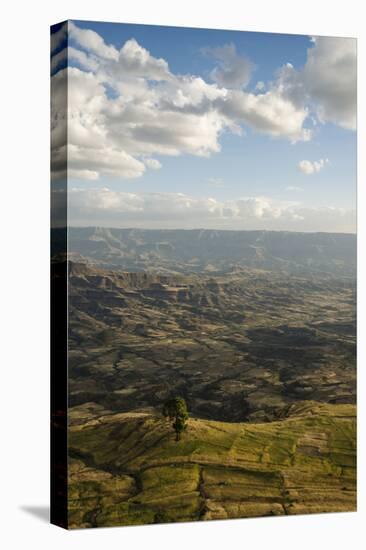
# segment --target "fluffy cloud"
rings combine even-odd
[[[56,86],[62,72],[68,79],[68,109],[67,116],[69,149],[66,153],[56,149],[62,145],[53,138],[54,154],[58,166],[67,153],[68,167],[72,176],[90,180],[105,175],[121,178],[139,177],[146,169],[160,168],[158,161],[148,160],[155,155],[171,155],[190,154],[198,156],[207,156],[220,151],[220,135],[226,131],[240,134],[242,124],[271,136],[296,141],[309,139],[310,133],[303,126],[308,113],[303,106],[297,107],[274,86],[265,93],[256,94],[230,88],[243,87],[249,78],[251,67],[250,61],[238,56],[233,45],[216,48],[212,53],[221,62],[216,71],[216,83],[208,83],[201,77],[172,74],[166,61],[153,56],[133,39],[127,40],[120,50],[108,44],[94,31],[79,28],[70,21],[68,50],[55,51],[52,61],[53,69],[57,71],[54,77]],[[58,104],[59,97],[54,97],[52,109],[53,117],[52,132],[61,136],[60,127],[65,125],[66,114]],[[53,173],[60,178],[65,175],[60,168]],[[61,69],[67,57],[70,67]],[[61,37],[54,40],[61,45]]]
[[[98,69],[99,64],[95,57],[87,54],[85,52],[72,47],[67,47],[54,54],[51,58],[51,74],[55,72],[58,69],[65,65],[67,61],[71,63],[76,63],[86,70],[94,71]]]
[[[247,220],[261,219],[266,220],[277,219],[281,217],[291,218],[295,216],[291,209],[294,203],[279,203],[265,197],[251,197],[234,200],[220,201],[212,197],[206,198],[192,197],[182,193],[132,193],[116,191],[105,188],[84,189],[74,188],[70,190],[70,202],[71,212],[76,211],[93,213],[97,220],[100,215],[109,216],[115,220],[120,217],[121,224],[128,220],[141,221],[156,220],[174,222],[178,221],[190,224],[203,223],[210,220],[216,221]]]
[[[276,137],[285,137],[293,143],[299,141],[308,141],[312,134],[310,129],[304,128],[304,123],[308,115],[307,107],[297,106],[290,100],[284,96],[278,88],[274,87],[267,92],[258,94],[249,93],[238,90],[232,90],[223,98],[217,101],[220,106],[221,111],[230,118],[244,123],[260,132]]]
[[[129,39],[124,45],[120,51],[118,61],[118,66],[119,70],[138,77],[156,80],[165,80],[170,78],[169,68],[167,62],[163,59],[157,59],[150,55],[150,54],[146,49],[139,45],[135,39]]]
[[[103,59],[111,59],[117,61],[119,54],[117,49],[111,45],[107,45],[99,34],[94,31],[87,29],[82,29],[78,27],[70,20],[68,23],[68,28],[69,38],[75,41],[81,47]]]
[[[254,65],[247,57],[238,55],[236,51],[235,45],[231,43],[217,48],[206,48],[204,52],[210,55],[219,62],[218,66],[214,68],[210,75],[212,80],[216,82],[219,86],[229,88],[245,88],[249,82]]]
[[[68,145],[69,170],[73,171],[75,177],[83,178],[85,171],[85,167],[88,167],[87,171],[97,174],[100,172],[108,176],[117,177],[121,175],[126,178],[135,178],[141,176],[145,170],[145,164],[132,156],[125,152],[108,147],[97,148],[90,151],[86,148],[70,144]],[[91,179],[89,176],[87,179]]]
[[[69,21],[69,48],[60,51],[66,34],[64,26],[52,39],[54,54],[52,58],[53,75],[52,120],[53,176],[65,177],[62,159],[68,158],[68,169],[75,178],[94,180],[104,175],[123,179],[139,177],[148,169],[160,169],[160,163],[152,158],[156,155],[175,155],[188,154],[207,157],[220,151],[220,138],[225,131],[240,134],[244,126],[275,138],[283,138],[293,143],[311,139],[312,132],[307,123],[316,110],[321,121],[332,120],[346,127],[351,127],[351,114],[354,110],[354,60],[353,43],[343,39],[316,39],[308,54],[308,61],[302,71],[297,71],[289,64],[282,68],[273,82],[258,86],[253,93],[243,89],[249,80],[252,67],[248,60],[238,55],[233,44],[210,50],[219,63],[213,73],[214,83],[208,83],[201,77],[173,74],[165,60],[154,56],[134,39],[127,40],[120,49],[106,43],[100,35],[94,31],[79,28]],[[57,88],[68,77],[68,105],[66,114],[64,102]],[[63,151],[66,121],[68,133],[69,150]],[[66,58],[70,67],[64,69]]]
[[[356,40],[351,38],[318,37],[313,39],[314,46],[308,50],[308,58],[303,73],[303,78],[306,91],[317,104],[316,108],[319,119],[324,122],[332,122],[345,128],[356,129],[356,104],[357,82],[357,63]]]
[[[325,166],[325,165],[329,163],[329,159],[320,159],[319,161],[315,161],[303,160],[298,163],[298,167],[300,171],[307,175],[311,175],[320,172]]]
[[[143,159],[144,164],[149,168],[155,170],[157,170],[161,168],[161,164],[157,159],[149,158],[145,158],[147,159]]]
[[[275,201],[266,197],[249,197],[223,201],[212,198],[193,197],[180,193],[133,193],[116,191],[105,188],[90,188],[86,189],[74,188],[69,191],[69,224],[74,225],[95,225],[119,227],[174,228],[195,228],[250,229],[290,229],[300,231],[355,231],[355,215],[353,211],[329,207],[316,209],[306,208],[296,202]]]
[[[307,60],[303,69],[296,71],[292,65],[288,63],[279,70],[277,84],[282,93],[297,105],[308,103],[321,123],[331,122],[347,129],[356,129],[357,81],[357,61],[356,40],[349,38],[317,37],[312,39],[312,45],[307,51]]]

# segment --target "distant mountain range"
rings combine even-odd
[[[195,230],[159,230],[104,228],[96,227],[77,228],[70,227],[68,233],[69,258],[79,261],[86,261],[103,267],[121,269],[127,271],[148,271],[171,274],[178,273],[202,273],[209,274],[233,272],[242,268],[251,268],[281,271],[297,274],[321,273],[346,276],[356,276],[356,234],[318,233],[305,233],[274,231],[236,231],[199,229]],[[57,248],[57,241],[61,236],[61,230],[54,229],[53,239],[56,253],[61,251],[61,247]]]

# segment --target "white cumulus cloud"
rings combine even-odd
[[[69,37],[77,42],[79,46],[103,59],[112,59],[116,61],[118,60],[118,50],[112,45],[107,45],[99,34],[92,30],[78,28],[72,21],[68,21],[68,29]]]
[[[302,160],[298,163],[298,167],[300,171],[307,175],[311,175],[319,172],[329,163],[329,159],[321,159],[317,161]]]
[[[226,132],[241,134],[247,126],[270,137],[285,139],[292,143],[311,140],[313,132],[311,121],[316,115],[322,122],[331,121],[348,128],[354,127],[355,99],[355,42],[347,39],[316,38],[308,52],[308,59],[303,69],[297,71],[289,64],[282,67],[274,81],[256,87],[254,92],[245,91],[252,69],[252,62],[237,53],[234,45],[230,44],[209,51],[219,62],[212,75],[215,82],[206,82],[202,77],[172,73],[166,60],[156,57],[132,37],[119,48],[107,43],[93,30],[79,28],[75,23],[68,22],[69,41],[68,50],[60,50],[65,40],[65,27],[61,28],[52,39],[54,55],[51,62],[55,73],[52,78],[52,142],[53,176],[64,177],[65,166],[61,164],[67,155],[69,172],[76,178],[91,180],[106,176],[124,179],[140,177],[147,169],[158,169],[161,161],[153,160],[154,156],[187,154],[207,157],[221,150],[221,136]],[[320,171],[316,162],[303,161],[308,174]],[[63,141],[67,124],[69,148],[66,152]],[[67,78],[68,99],[67,112],[63,95]],[[69,67],[62,68],[67,58]]]
[[[312,44],[307,51],[307,59],[303,68],[296,70],[289,62],[279,69],[277,84],[282,93],[297,105],[304,104],[309,104],[317,118],[321,123],[330,122],[346,129],[356,130],[357,84],[357,59],[356,40],[351,38],[325,37],[316,37],[311,40]]]
[[[155,170],[159,170],[161,167],[162,166],[160,162],[156,159],[152,158],[145,158],[147,159],[143,159],[144,164],[149,168]]]
[[[278,88],[274,87],[267,92],[258,94],[249,93],[238,90],[231,90],[225,96],[217,101],[220,106],[221,111],[229,117],[239,122],[245,123],[259,132],[267,134],[274,137],[283,137],[294,143],[298,141],[307,141],[311,139],[312,134],[311,130],[304,127],[304,123],[308,115],[308,109],[303,106],[296,106],[291,100],[284,96]]]
[[[226,45],[211,52],[219,62],[216,73],[216,82],[208,83],[201,77],[172,74],[165,59],[155,57],[133,38],[126,41],[119,50],[114,46],[106,43],[100,35],[94,31],[79,28],[75,23],[69,22],[69,50],[56,51],[51,62],[54,70],[52,117],[54,177],[65,176],[61,160],[67,157],[70,175],[89,180],[107,176],[127,179],[141,176],[146,169],[158,169],[161,163],[151,159],[155,155],[175,155],[188,154],[207,157],[221,150],[220,137],[225,132],[240,134],[245,126],[273,137],[287,139],[292,142],[311,139],[311,132],[303,127],[309,111],[302,105],[296,106],[275,84],[264,93],[248,93],[242,89],[250,78],[251,64],[246,58],[238,55],[233,45]],[[61,95],[56,89],[66,77],[68,82],[68,100],[67,113]],[[69,149],[63,152],[61,140],[67,122]],[[63,35],[54,38],[54,43],[61,44]],[[68,59],[69,67],[64,70],[61,63]]]
[[[320,120],[324,122],[332,122],[348,129],[356,129],[357,64],[356,39],[350,38],[316,37],[313,41],[313,47],[308,50],[308,58],[303,73],[303,78],[306,90],[312,99],[317,102],[317,113]]]

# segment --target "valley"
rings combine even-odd
[[[169,277],[145,273],[125,273],[103,270],[83,264],[70,263],[69,344],[69,399],[71,407],[92,400],[111,410],[123,411],[160,406],[166,399],[179,394],[185,398],[192,414],[203,418],[235,422],[272,418],[277,408],[300,399],[309,399],[333,403],[352,403],[355,399],[355,332],[354,287],[352,282],[325,278],[309,279],[251,270],[219,277],[193,276]]]
[[[152,244],[156,234],[139,230],[84,229],[73,229],[68,260],[59,255],[54,258],[55,276],[68,268],[69,527],[74,528],[356,510],[356,308],[355,261],[351,250],[338,245],[350,236],[290,234],[270,235],[263,231],[255,236],[260,245],[253,256],[253,234],[236,236],[231,249],[225,247],[226,232],[207,232],[191,245],[185,230],[170,237],[170,246]],[[180,441],[176,441],[171,425],[162,415],[163,404],[178,395],[185,400],[190,415]],[[189,256],[180,262],[179,237]]]

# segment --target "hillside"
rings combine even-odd
[[[69,479],[69,522],[71,528],[230,518],[242,517],[356,510],[355,445],[355,407],[351,405],[327,405],[310,402],[301,402],[282,410],[276,422],[253,424],[220,422],[191,418],[181,440],[176,442],[170,425],[160,415],[142,412],[113,413],[91,402],[70,410],[69,444],[70,448]]]
[[[226,273],[242,268],[256,268],[280,271],[302,275],[306,273],[329,273],[335,275],[356,276],[356,234],[302,233],[278,231],[252,231],[188,230],[159,230],[103,228],[94,227],[80,228],[70,227],[68,231],[68,244],[70,256],[77,260],[82,257],[92,263],[106,267],[122,269],[126,271],[153,271],[162,273]],[[53,236],[56,252],[58,230],[55,228]]]
[[[178,394],[185,398],[192,413],[197,417],[234,422],[272,418],[277,409],[298,400],[309,399],[332,403],[355,403],[355,346],[356,331],[355,312],[355,291],[354,282],[325,276],[298,277],[258,270],[247,270],[215,277],[191,275],[164,276],[151,273],[133,273],[100,269],[89,265],[69,263],[69,402],[71,406],[93,401],[110,410],[125,412],[138,408],[158,406],[162,401]]]
[[[238,232],[188,231],[159,232],[87,228],[70,230],[68,262],[68,288],[69,522],[71,528],[355,510],[356,504],[356,336],[355,235]],[[171,426],[160,414],[163,402],[178,395],[185,399],[191,416],[181,440],[177,443]],[[61,255],[54,264],[53,274],[63,273],[66,266]]]

